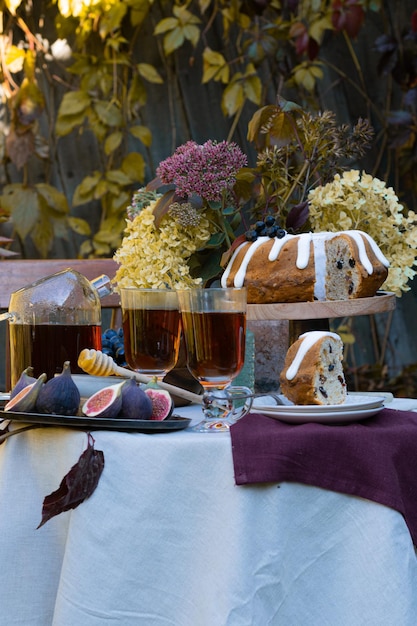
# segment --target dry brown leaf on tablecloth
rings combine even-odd
[[[58,489],[45,497],[42,509],[42,520],[37,528],[39,528],[53,517],[61,513],[77,507],[92,495],[98,483],[104,467],[104,456],[103,452],[94,448],[94,439],[90,433],[88,433],[88,443],[87,447],[81,455],[78,461],[71,469],[62,480]]]

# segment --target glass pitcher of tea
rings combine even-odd
[[[33,376],[37,377],[44,372],[48,379],[61,372],[65,361],[70,361],[71,373],[82,373],[77,364],[79,353],[85,348],[101,349],[101,309],[100,298],[111,293],[110,280],[106,275],[91,281],[78,272],[69,268],[46,277],[18,290],[11,294],[8,313],[3,314],[0,319],[7,319],[9,324],[11,381],[12,389],[23,371],[30,365],[34,368]]]

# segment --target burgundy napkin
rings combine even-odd
[[[390,507],[403,514],[415,545],[417,545],[417,413],[388,409],[383,409],[378,415],[362,421],[343,425],[325,425],[314,423],[296,425],[288,424],[261,414],[248,414],[231,427],[232,450],[236,485],[242,484],[289,481],[302,483],[368,499]]]

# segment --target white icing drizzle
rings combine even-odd
[[[291,239],[295,238],[297,236],[293,235],[286,234],[284,237],[280,238],[275,237],[273,245],[270,251],[268,256],[268,260],[272,262],[277,259],[284,245]]]
[[[327,233],[318,233],[313,237],[315,272],[314,296],[318,301],[322,301],[326,300],[326,273],[327,259],[325,249],[325,242],[327,239]]]
[[[310,246],[312,239],[312,233],[307,233],[299,236],[298,242],[297,255],[296,267],[299,269],[304,269],[308,266],[310,255]]]
[[[303,339],[302,340],[295,356],[291,364],[288,368],[286,374],[287,380],[293,380],[297,374],[300,366],[307,353],[315,343],[324,337],[327,336],[340,340],[340,336],[335,333],[328,331],[311,331],[300,335],[299,339]]]
[[[243,287],[244,282],[246,274],[247,267],[253,255],[256,251],[262,244],[271,239],[268,237],[259,237],[256,241],[249,245],[239,268],[235,275],[234,282],[234,287],[239,288]],[[236,250],[236,252],[231,259],[230,266],[232,266],[235,256],[238,252],[241,247],[240,245]],[[225,286],[222,279],[222,286]]]
[[[388,268],[390,266],[390,262],[386,258],[376,243],[373,239],[369,234],[362,231],[356,230],[353,230],[345,232],[349,235],[356,241],[359,249],[360,259],[362,263],[367,270],[369,274],[373,274],[373,269],[369,261],[363,241],[363,238],[365,238],[371,247],[374,254],[383,265]],[[371,267],[371,271],[368,270],[365,263]],[[361,249],[363,254],[363,258],[361,255]]]
[[[244,246],[248,245],[248,242],[244,242],[238,246],[235,250],[223,274],[221,278],[221,286],[224,288],[228,287],[227,286],[227,280],[229,276],[235,259],[239,252]],[[233,285],[236,286],[236,280]]]
[[[310,243],[313,241],[316,277],[314,289],[314,294],[317,300],[325,300],[325,286],[326,264],[325,241],[342,234],[348,235],[355,241],[358,248],[359,260],[370,276],[373,272],[373,267],[367,254],[363,237],[368,241],[375,256],[385,267],[389,267],[390,263],[382,253],[375,241],[368,234],[358,230],[352,230],[333,233],[305,233],[298,235],[287,234],[282,238],[273,238],[274,242],[268,256],[268,261],[273,262],[277,260],[282,249],[287,242],[294,238],[298,238],[296,267],[302,270],[308,266],[310,258]],[[234,279],[234,287],[241,288],[244,284],[247,268],[254,253],[263,243],[270,241],[270,237],[259,237],[256,241],[250,244],[246,241],[237,247],[221,279],[221,287],[226,287],[229,276],[236,258],[243,246],[248,246]]]

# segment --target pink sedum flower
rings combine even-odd
[[[248,163],[246,156],[235,143],[226,141],[218,142],[210,140],[201,145],[193,141],[189,141],[178,148],[173,155],[161,162],[156,171],[157,175],[164,184],[176,184],[176,194],[185,198],[191,195],[195,194],[207,201],[221,201],[224,193],[231,190],[235,184],[237,171]]]

